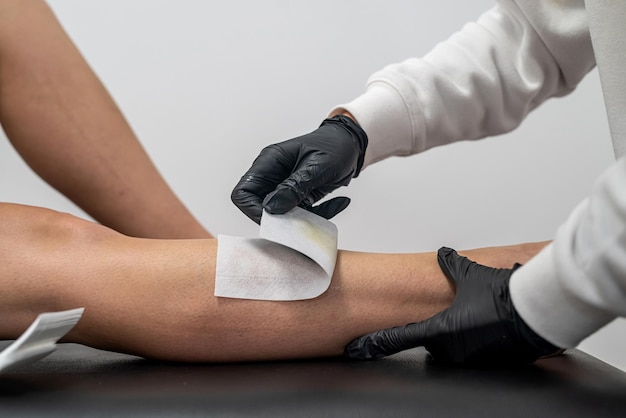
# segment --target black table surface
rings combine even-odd
[[[377,361],[358,362],[339,359],[231,364],[195,364],[156,362],[132,356],[97,350],[74,344],[62,344],[56,352],[37,362],[10,373],[0,375],[0,416],[63,416],[125,416],[160,417],[180,416],[355,417],[463,417],[474,416],[497,417],[626,417],[626,373],[578,350],[568,350],[564,355],[539,361],[532,365],[506,369],[459,369],[435,363],[423,349],[414,349]],[[10,342],[0,342],[1,349]]]

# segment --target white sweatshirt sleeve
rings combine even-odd
[[[414,154],[432,147],[460,140],[476,139],[509,131],[516,127],[531,110],[549,98],[568,94],[595,65],[589,34],[583,0],[570,0],[566,2],[555,0],[501,0],[496,6],[437,46],[422,59],[414,58],[389,66],[371,76],[365,93],[351,102],[337,107],[331,113],[344,109],[352,113],[368,135],[369,143],[365,158],[365,166],[388,157]]]
[[[597,180],[589,198],[582,202],[559,229],[554,242],[513,274],[510,283],[512,301],[520,315],[535,332],[556,346],[567,348],[572,347],[616,317],[626,315],[626,192],[626,157],[622,157]]]
[[[626,88],[622,75],[626,57],[624,53],[625,40],[626,6],[619,2],[598,2],[594,0],[587,0],[590,27],[599,68],[612,137],[616,153],[623,156],[597,180],[589,198],[581,203],[560,228],[553,243],[523,267],[515,272],[510,283],[511,298],[521,316],[533,330],[554,344],[563,347],[572,347],[617,316],[626,316],[626,192],[626,113]]]

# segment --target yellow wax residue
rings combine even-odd
[[[323,229],[306,220],[298,220],[297,225],[300,232],[309,240],[314,243],[319,247],[325,250],[328,256],[332,259],[336,251],[336,244],[333,236]]]

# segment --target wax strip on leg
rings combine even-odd
[[[325,219],[304,210],[297,208],[285,215],[270,215],[264,214],[261,223],[261,238],[244,238],[222,235],[218,235],[218,243],[215,285],[215,296],[234,298],[283,301],[315,298],[327,290],[330,284],[336,261],[337,249],[337,230],[335,225]]]
[[[321,266],[328,275],[332,276],[336,262],[338,241],[338,233],[337,228],[331,221],[303,209],[297,207],[285,214],[279,215],[273,215],[263,211],[260,227],[260,237],[264,239],[284,245],[305,255]]]

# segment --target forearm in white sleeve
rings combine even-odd
[[[351,102],[334,108],[331,114],[335,114],[344,109],[352,114],[368,134],[369,143],[365,158],[365,166],[388,157],[414,154],[432,147],[460,140],[481,138],[506,132],[517,126],[532,109],[550,97],[563,95],[571,91],[595,64],[587,23],[583,0],[558,1],[554,0],[503,0],[473,23],[469,23],[461,30],[420,59],[416,58],[389,66],[371,76],[365,93]]]
[[[617,316],[626,316],[626,192],[626,157],[619,160],[598,179],[589,198],[580,204],[564,225],[559,228],[554,242],[513,274],[510,283],[512,301],[518,312],[531,329],[551,343],[564,348],[573,347]]]

